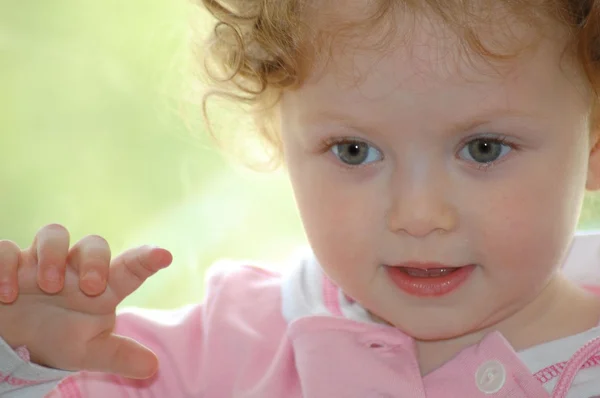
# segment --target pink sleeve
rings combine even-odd
[[[152,398],[201,396],[204,387],[201,375],[204,364],[203,359],[204,323],[211,306],[211,297],[215,297],[220,287],[223,273],[213,274],[212,277],[208,278],[207,301],[202,305],[189,306],[175,311],[141,310],[128,310],[118,315],[115,333],[133,338],[153,350],[159,358],[159,369],[156,375],[147,380],[131,380],[109,374],[82,372],[73,375],[62,381],[47,397],[52,398],[109,398],[131,397]]]

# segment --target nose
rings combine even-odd
[[[455,229],[458,224],[458,213],[456,208],[449,196],[447,186],[451,183],[444,179],[424,178],[414,179],[405,179],[400,182],[396,178],[392,183],[392,199],[387,214],[388,229],[392,232],[398,234],[407,234],[417,238],[422,238],[432,233],[446,233]]]

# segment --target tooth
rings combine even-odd
[[[404,271],[409,275],[415,277],[435,277],[444,276],[454,271],[454,268],[443,268],[427,269],[409,268],[405,268]]]
[[[411,276],[418,277],[427,277],[428,275],[428,271],[423,269],[411,268],[405,268],[406,272]]]

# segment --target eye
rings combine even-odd
[[[477,138],[470,141],[460,150],[459,155],[462,159],[485,165],[492,163],[503,157],[511,151],[513,147],[500,138],[487,138]]]
[[[345,140],[331,146],[331,150],[337,158],[347,165],[356,166],[373,163],[382,159],[383,157],[380,151],[366,142],[355,140]]]

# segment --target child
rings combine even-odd
[[[1,279],[10,284],[0,311],[0,331],[5,343],[0,362],[2,397],[38,397],[52,389],[57,381],[71,375],[49,395],[59,397],[413,397],[554,397],[587,398],[600,395],[600,298],[569,278],[561,268],[573,238],[585,189],[600,188],[599,100],[600,74],[600,1],[490,1],[204,0],[204,5],[221,21],[216,27],[208,64],[218,67],[225,94],[250,106],[263,136],[283,155],[311,248],[282,275],[251,266],[224,264],[212,269],[205,303],[169,314],[149,311],[124,312],[115,320],[115,305],[171,260],[164,249],[143,247],[126,252],[109,266],[110,251],[104,239],[89,236],[69,250],[68,232],[59,225],[40,230],[31,248],[23,251],[8,242],[1,243]],[[58,369],[95,371],[74,374]],[[569,262],[584,250],[574,248]]]

